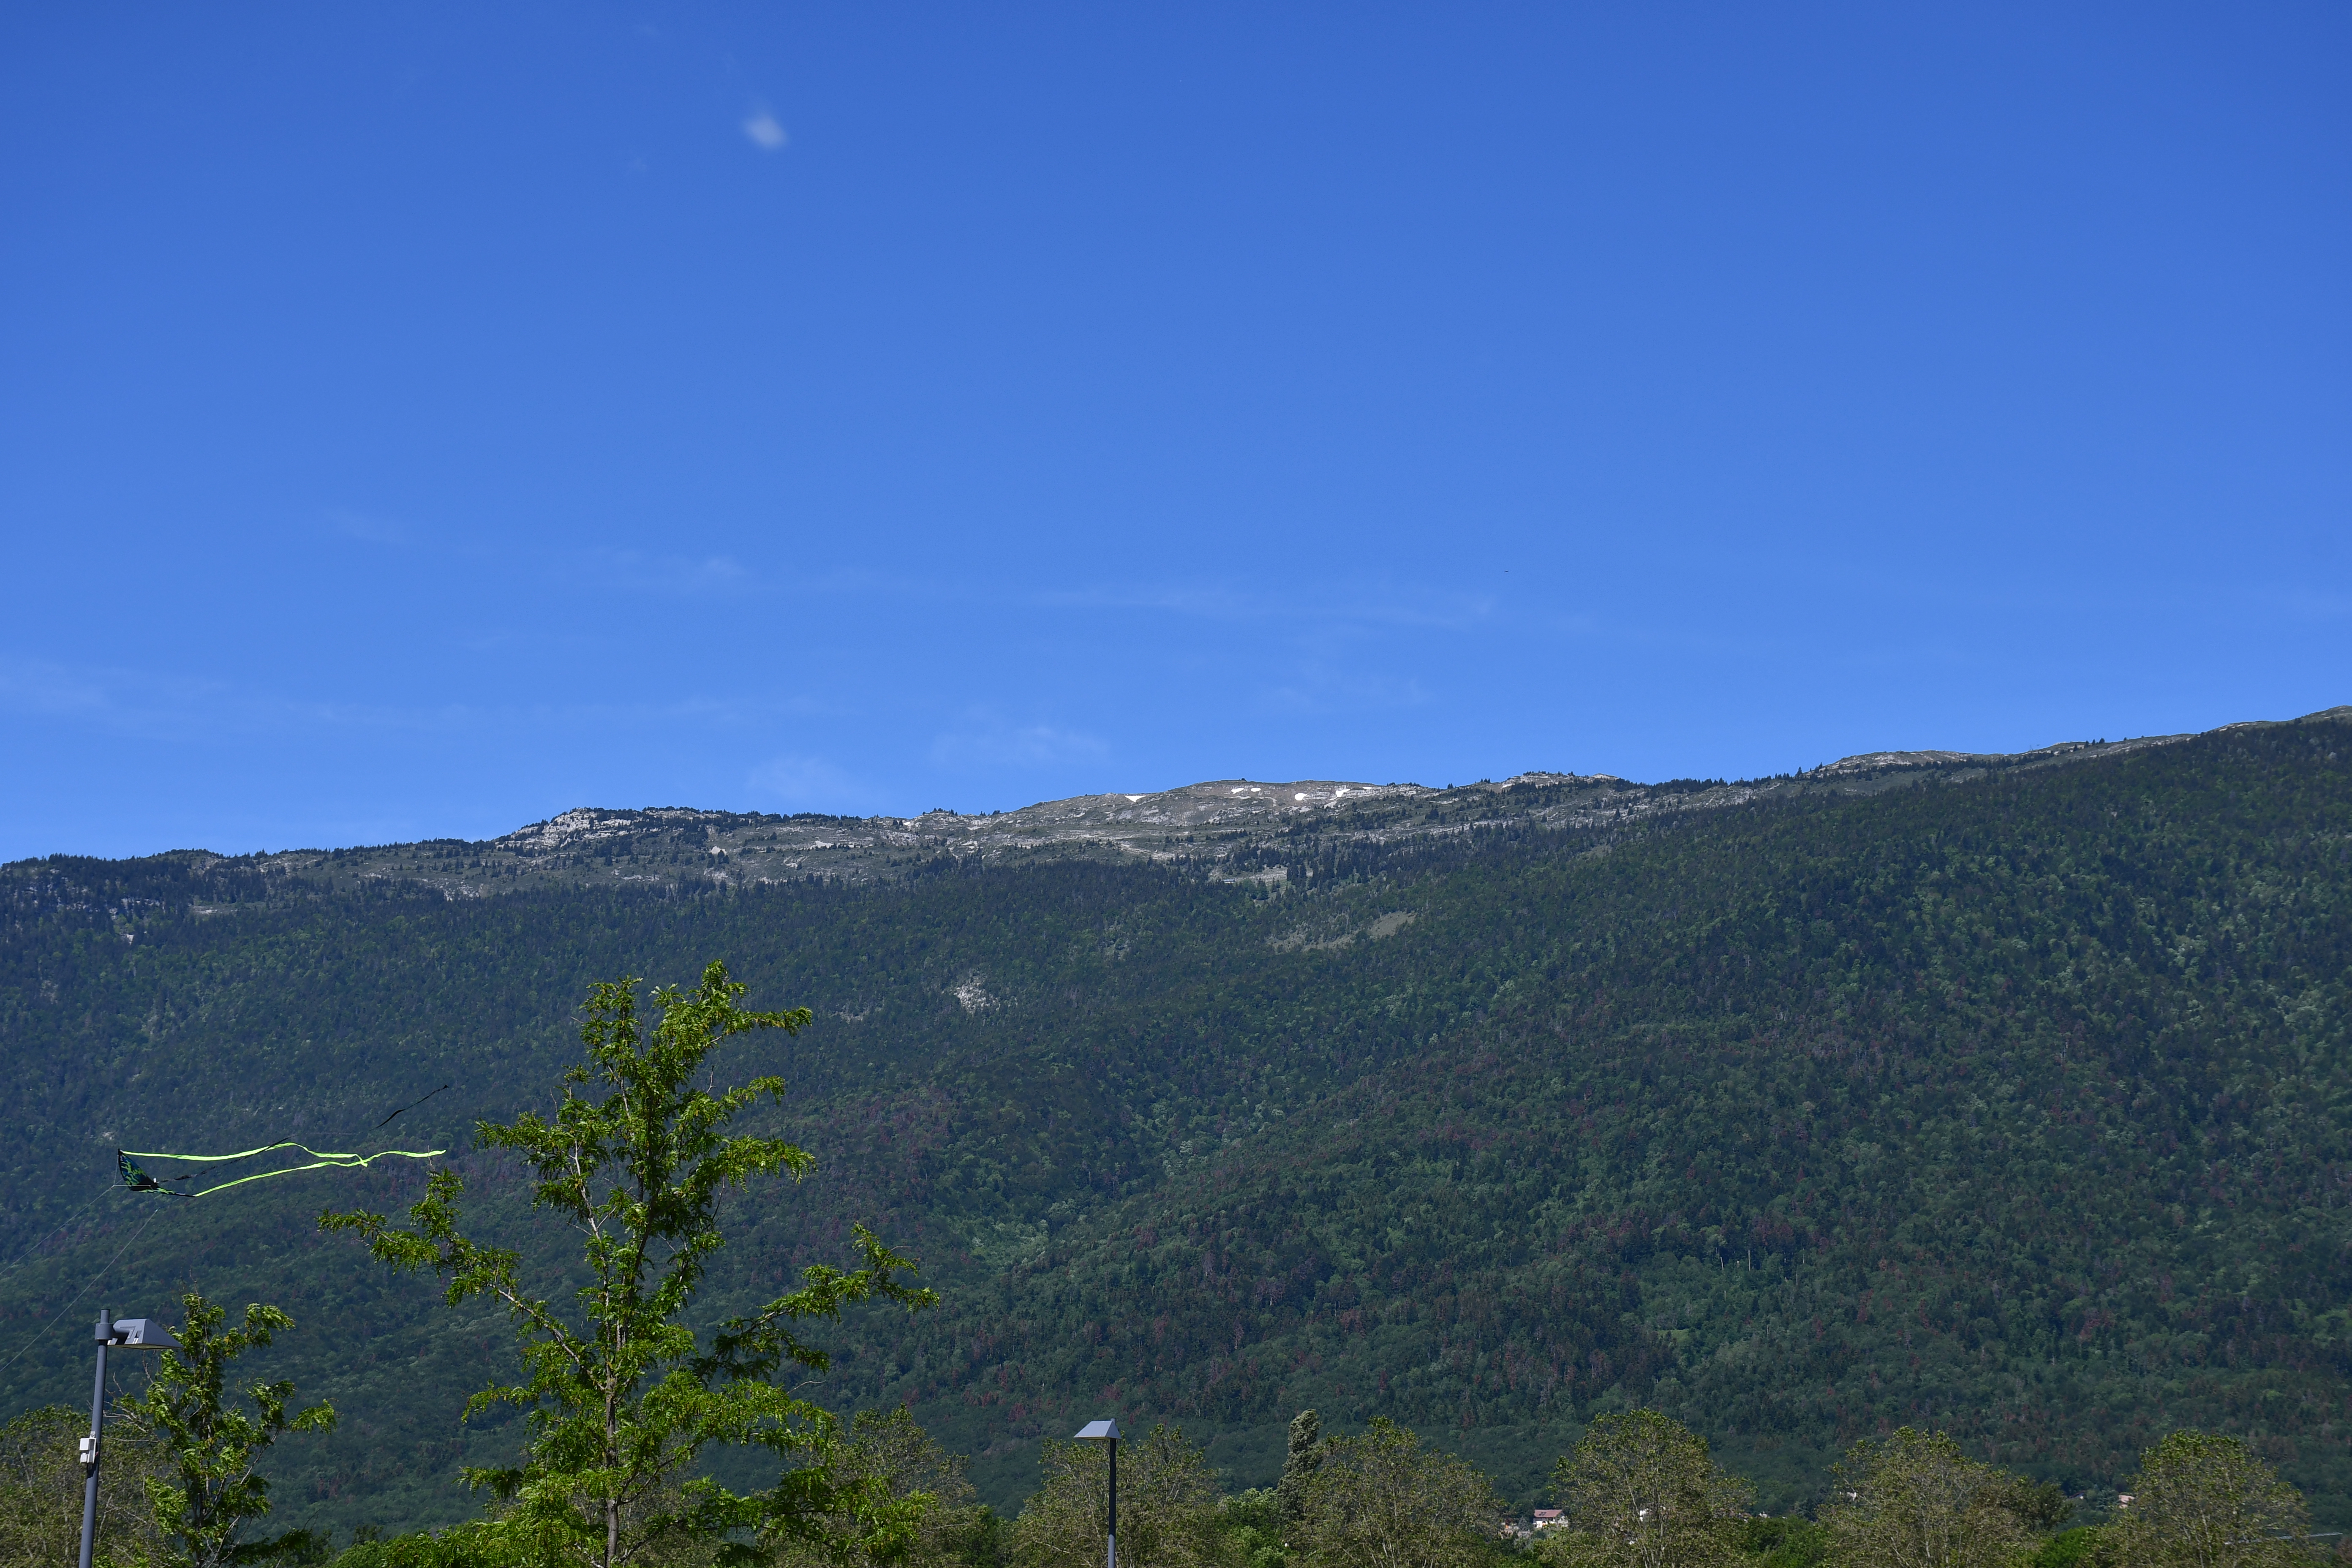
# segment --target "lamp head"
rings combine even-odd
[[[111,1322],[108,1342],[111,1348],[150,1349],[178,1348],[162,1321],[148,1319],[117,1319]]]
[[[1120,1436],[1116,1419],[1094,1421],[1088,1424],[1076,1434],[1075,1440],[1117,1442]]]

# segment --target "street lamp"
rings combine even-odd
[[[96,1326],[97,1363],[90,1435],[79,1441],[79,1459],[85,1472],[85,1500],[79,1552],[79,1568],[90,1568],[95,1537],[105,1390],[107,1352],[110,1347],[131,1349],[162,1349],[174,1344],[163,1324],[148,1319],[110,1320],[107,1308],[100,1308]]]
[[[1104,1442],[1108,1447],[1108,1545],[1107,1568],[1118,1568],[1116,1543],[1117,1470],[1117,1447],[1120,1435],[1116,1419],[1091,1421],[1076,1435],[1076,1440]],[[86,1561],[81,1568],[89,1568]]]

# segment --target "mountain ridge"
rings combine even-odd
[[[94,1301],[160,1311],[191,1281],[218,1299],[276,1300],[300,1321],[270,1364],[346,1412],[347,1430],[279,1458],[286,1523],[434,1523],[469,1510],[450,1467],[499,1459],[511,1426],[452,1426],[465,1393],[503,1369],[495,1316],[446,1315],[429,1285],[390,1279],[314,1227],[322,1204],[398,1210],[417,1172],[308,1173],[176,1205],[120,1189],[112,1146],[210,1151],[363,1137],[398,1106],[404,1147],[448,1147],[486,1228],[553,1265],[510,1171],[467,1145],[475,1124],[548,1109],[589,983],[624,973],[682,982],[720,956],[762,1005],[808,1005],[805,1036],[746,1044],[726,1071],[778,1075],[791,1095],[763,1125],[819,1157],[814,1178],[734,1206],[709,1314],[763,1300],[864,1222],[919,1257],[943,1303],[919,1319],[863,1312],[828,1332],[831,1402],[912,1407],[1003,1508],[1034,1487],[1037,1445],[1095,1415],[1181,1422],[1242,1485],[1270,1477],[1290,1413],[1313,1405],[1339,1430],[1383,1415],[1475,1458],[1521,1502],[1594,1414],[1647,1403],[1703,1430],[1777,1513],[1805,1503],[1840,1447],[1890,1423],[1945,1426],[1975,1452],[2080,1490],[2121,1485],[2137,1450],[2179,1424],[2245,1435],[2336,1523],[2352,1516],[2352,710],[1985,767],[1971,755],[1868,753],[1838,773],[1741,785],[1554,775],[1323,807],[1226,780],[1126,826],[1148,852],[1098,842],[1135,800],[1086,795],[1034,819],[1043,849],[982,853],[980,816],[937,822],[939,850],[847,846],[890,874],[712,879],[767,852],[712,857],[698,820],[654,817],[632,837],[537,847],[529,876],[481,877],[471,845],[420,845],[409,868],[499,886],[470,897],[380,862],[328,875],[253,860],[31,861],[0,882],[0,1055],[17,1087],[0,1174],[0,1405],[82,1398],[88,1373],[60,1324]],[[830,845],[851,823],[799,819]]]
[[[2352,716],[2352,706],[2338,706],[2289,721],[2244,721],[2209,731],[2092,742],[2063,742],[2012,754],[1931,750],[1861,752],[1799,773],[1753,780],[1639,783],[1611,774],[1538,771],[1458,785],[1324,780],[1213,779],[1152,792],[1085,794],[986,815],[936,809],[911,816],[758,813],[688,806],[576,807],[483,841],[444,838],[372,846],[266,851],[241,857],[190,848],[118,859],[56,855],[0,864],[0,877],[25,885],[58,865],[122,868],[171,860],[203,878],[221,867],[254,893],[343,890],[373,882],[426,887],[452,899],[488,897],[551,883],[651,887],[679,892],[697,886],[760,885],[805,880],[887,881],[938,858],[997,860],[1089,854],[1214,867],[1303,834],[1319,842],[1387,845],[1511,824],[1580,829],[1631,824],[1659,814],[1710,811],[1822,794],[1861,795],[2081,763],[2250,728]]]

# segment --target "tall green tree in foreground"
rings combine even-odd
[[[1744,1517],[1751,1494],[1747,1483],[1725,1473],[1712,1459],[1706,1440],[1657,1411],[1640,1409],[1597,1416],[1573,1451],[1560,1459],[1554,1471],[1554,1494],[1567,1516],[1566,1528],[1547,1533],[1546,1553],[1573,1563],[1623,1564],[1630,1568],[1690,1568],[1722,1561],[1733,1554],[1733,1529]]]
[[[1229,1547],[1217,1513],[1221,1489],[1204,1457],[1178,1429],[1160,1424],[1139,1441],[1123,1445],[1119,1466],[1118,1542],[1120,1568],[1213,1568],[1225,1561]],[[1014,1560],[1024,1568],[1099,1568],[1105,1560],[1108,1458],[1100,1443],[1047,1442],[1041,1457],[1045,1484],[1026,1504],[1009,1531]]]
[[[126,1406],[167,1452],[166,1479],[149,1478],[146,1486],[163,1561],[173,1568],[227,1568],[228,1564],[260,1561],[310,1542],[308,1532],[295,1531],[271,1541],[244,1541],[249,1523],[270,1511],[268,1481],[254,1470],[260,1455],[288,1430],[324,1431],[335,1425],[335,1411],[324,1403],[288,1415],[295,1385],[289,1381],[254,1383],[242,1389],[255,1408],[249,1415],[226,1398],[229,1364],[247,1350],[271,1344],[275,1332],[293,1328],[292,1319],[274,1306],[248,1304],[241,1327],[223,1331],[226,1310],[192,1291],[183,1296],[184,1321],[176,1331],[177,1348],[165,1348],[147,1393]]]
[[[1832,1560],[1857,1568],[2000,1568],[2028,1548],[2032,1539],[2025,1512],[2040,1506],[2040,1494],[2020,1487],[2017,1477],[1968,1457],[1947,1433],[1921,1433],[1906,1426],[1884,1438],[1857,1442],[1841,1463],[1832,1482],[1833,1501],[1818,1511],[1832,1540]]]
[[[2235,1438],[2191,1431],[2177,1431],[2143,1455],[2140,1470],[2132,1486],[2132,1499],[2113,1529],[2123,1561],[2132,1568],[2273,1568],[2305,1556],[2309,1526],[2304,1499]]]
[[[762,1097],[781,1101],[785,1085],[773,1076],[713,1093],[696,1085],[712,1051],[735,1036],[772,1028],[795,1035],[811,1022],[810,1011],[750,1012],[738,1005],[745,988],[714,962],[692,993],[664,986],[651,994],[659,1022],[642,1026],[634,979],[594,985],[582,1034],[587,1061],[567,1072],[555,1116],[478,1125],[479,1145],[516,1152],[535,1170],[534,1205],[559,1213],[583,1237],[586,1282],[575,1293],[579,1320],[526,1284],[518,1252],[471,1239],[459,1229],[460,1178],[437,1170],[404,1230],[372,1213],[325,1214],[322,1227],[357,1233],[387,1265],[437,1274],[453,1308],[478,1295],[502,1303],[516,1327],[527,1380],[478,1391],[466,1407],[469,1416],[505,1404],[526,1410],[530,1436],[519,1465],[464,1472],[499,1505],[457,1545],[491,1561],[606,1568],[694,1552],[724,1563],[755,1558],[749,1536],[887,1550],[908,1542],[921,1508],[868,1477],[835,1479],[828,1464],[840,1450],[840,1426],[830,1413],[776,1384],[784,1365],[823,1371],[827,1356],[794,1335],[793,1325],[876,1296],[919,1307],[934,1300],[898,1278],[914,1267],[860,1225],[854,1232],[865,1266],[848,1273],[820,1265],[804,1270],[803,1286],[698,1342],[686,1313],[723,1238],[716,1212],[724,1191],[781,1172],[799,1180],[814,1163],[809,1153],[780,1140],[726,1133],[730,1121]],[[696,1471],[712,1444],[765,1447],[783,1467],[774,1487],[740,1496]]]
[[[1479,1560],[1501,1522],[1505,1507],[1485,1477],[1465,1461],[1425,1446],[1412,1430],[1376,1417],[1362,1435],[1325,1439],[1320,1445],[1320,1461],[1307,1482],[1304,1514],[1289,1542],[1318,1568],[1455,1568]]]

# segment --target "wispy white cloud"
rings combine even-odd
[[[686,596],[740,594],[755,590],[761,585],[757,575],[734,558],[722,554],[694,556],[656,554],[632,549],[591,551],[584,560],[591,572],[635,590]],[[577,569],[566,574],[578,576]]]
[[[740,129],[748,140],[761,151],[772,153],[782,150],[788,145],[789,138],[786,131],[768,110],[761,108],[755,110],[741,121]]]
[[[792,809],[816,810],[852,807],[860,805],[865,796],[855,780],[844,770],[825,759],[789,753],[772,757],[750,770],[745,784],[754,795]]]
[[[2313,587],[2294,587],[2275,591],[2275,598],[2285,614],[2304,619],[2337,619],[2352,614],[2352,594]]]
[[[576,548],[548,550],[491,529],[467,535],[436,533],[371,514],[339,509],[326,515],[331,528],[349,538],[415,548],[421,552],[489,563],[506,578],[575,585],[592,584],[631,590],[685,595],[750,592],[764,586],[761,574],[732,554],[718,552],[666,551],[630,544],[584,544]]]
[[[696,560],[659,561],[651,575],[656,585],[676,592],[704,592],[751,585],[751,574],[741,564],[727,555],[713,555]]]
[[[1498,607],[1495,595],[1451,590],[1403,588],[1385,584],[1338,584],[1277,591],[1251,584],[1197,582],[1153,584],[1101,584],[1037,593],[1031,599],[1040,607],[1157,611],[1174,616],[1225,622],[1345,623],[1463,630],[1492,618]]]
[[[929,757],[934,764],[947,768],[1033,766],[1102,760],[1109,755],[1108,744],[1094,735],[1046,723],[1015,724],[983,712],[975,712],[955,728],[935,737]]]
[[[791,589],[797,597],[855,599],[912,605],[1003,606],[1011,604],[1044,611],[1139,611],[1232,625],[1278,624],[1295,635],[1312,627],[1342,633],[1350,626],[1468,631],[1503,619],[1504,601],[1493,594],[1376,583],[1340,583],[1275,589],[1247,583],[1210,581],[1076,584],[1039,587],[1032,581],[1014,584],[987,574],[941,575],[920,571],[880,571],[865,564],[810,570],[796,563]],[[773,585],[764,574],[729,556],[663,557],[631,549],[590,552],[586,558],[596,569],[644,573],[654,585],[714,587],[728,584],[762,591]]]
[[[1247,645],[1251,656],[1230,668],[1236,695],[1260,714],[1290,717],[1384,713],[1418,709],[1438,700],[1439,691],[1416,667],[1428,647],[1504,632],[1514,618],[1499,595],[1364,578],[1276,589],[1249,583],[1205,581],[1096,586],[1043,592],[1032,599],[1042,609],[1155,614],[1229,627],[1230,631],[1178,634],[1197,647]]]
[[[494,531],[434,526],[375,510],[335,506],[325,510],[320,519],[328,531],[343,538],[385,547],[390,551],[431,558],[476,562],[493,561],[513,552]]]
[[[332,530],[345,537],[368,542],[398,545],[411,543],[412,536],[409,530],[398,522],[342,509],[335,509],[328,511],[327,520]]]
[[[719,729],[753,732],[784,720],[803,720],[830,710],[827,702],[805,696],[768,693],[754,697],[688,693],[655,700],[373,703],[294,694],[257,683],[134,668],[77,665],[0,656],[0,712],[56,721],[76,728],[159,742],[372,731],[420,737],[542,732],[577,735],[595,727],[688,725],[699,731]]]
[[[70,666],[43,661],[0,658],[0,710],[58,719],[101,732],[168,742],[337,730],[381,730],[414,732],[459,731],[488,722],[491,713],[468,705],[393,706],[294,697],[219,679],[121,667]]]
[[[78,721],[117,732],[165,733],[182,731],[233,696],[226,682],[110,667],[68,665],[47,660],[0,658],[0,710]]]
[[[1422,707],[1433,700],[1433,694],[1420,679],[1318,664],[1290,672],[1289,678],[1260,689],[1256,705],[1263,711],[1299,716],[1384,710]]]

